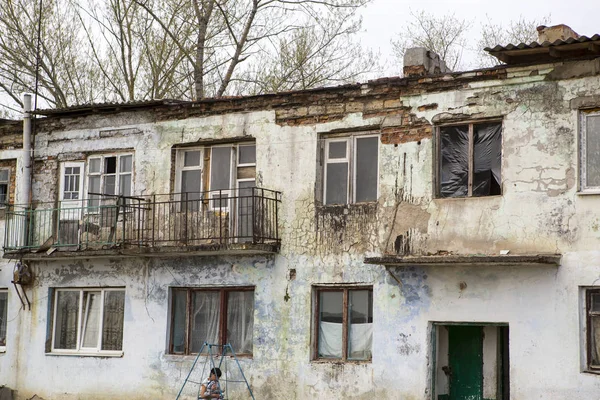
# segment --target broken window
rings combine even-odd
[[[324,141],[323,204],[341,204],[376,201],[378,194],[378,162],[379,136],[371,135],[329,138]]]
[[[0,350],[4,349],[6,345],[7,331],[8,304],[8,290],[0,290]]]
[[[580,150],[580,191],[600,191],[600,112],[582,112],[581,117]]]
[[[370,360],[372,356],[373,312],[373,292],[371,287],[366,288],[356,287],[316,287],[315,292],[316,311],[315,326],[315,359],[350,360]]]
[[[5,207],[9,200],[10,175],[10,170],[7,168],[1,168],[0,171],[0,208]]]
[[[502,124],[497,122],[439,127],[438,136],[439,153],[438,192],[439,197],[472,197],[497,195],[501,195],[501,168]]]
[[[52,352],[69,353],[80,353],[93,354],[107,352],[122,352],[125,296],[125,289],[116,289],[96,288],[94,289],[56,289],[54,294]]]
[[[170,347],[169,352],[173,354],[197,354],[205,342],[212,344],[223,345],[229,343],[236,354],[252,355],[253,351],[254,295],[254,287],[243,287],[241,288],[173,288],[171,300],[171,316]]]
[[[600,372],[600,289],[587,289],[586,294],[587,334],[587,365],[589,371]]]
[[[90,201],[89,202],[89,207],[96,207],[100,205],[100,195],[108,195],[131,196],[132,192],[133,154],[122,154],[120,155],[107,155],[90,157],[88,160],[88,185],[87,190]]]

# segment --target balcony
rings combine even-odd
[[[92,194],[86,200],[67,200],[51,203],[34,203],[31,208],[11,205],[6,211],[6,227],[3,257],[29,259],[121,256],[128,257],[193,255],[266,254],[276,253],[279,249],[278,214],[282,193],[262,188],[244,188],[196,193],[185,193],[129,197]]]

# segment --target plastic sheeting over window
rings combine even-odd
[[[473,125],[472,138],[469,131],[470,125],[466,125],[442,127],[440,131],[441,135],[440,142],[441,146],[440,191],[441,197],[457,197],[497,195],[501,194],[501,123],[487,123]],[[471,145],[473,150],[473,171],[469,170],[469,158]],[[471,190],[468,189],[470,180],[472,184]]]

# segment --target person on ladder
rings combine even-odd
[[[224,398],[223,393],[220,386],[219,379],[222,374],[220,368],[216,367],[211,370],[209,378],[205,379],[202,383],[200,391],[199,399],[216,399],[223,400]]]

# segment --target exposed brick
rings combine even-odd
[[[308,115],[316,115],[325,114],[325,107],[320,105],[315,105],[317,106],[310,106],[308,109]]]
[[[398,99],[394,99],[390,100],[385,100],[384,103],[384,108],[388,109],[389,108],[397,108],[402,107],[402,101]]]
[[[383,144],[398,144],[417,141],[431,137],[433,129],[431,125],[417,125],[419,126],[407,127],[402,127],[386,128],[382,129],[381,142]]]
[[[382,100],[371,100],[365,104],[365,112],[369,112],[383,110],[384,106],[384,101]]]
[[[364,104],[361,102],[348,102],[350,103],[346,103],[345,108],[348,113],[358,112],[362,112],[364,108]]]
[[[418,111],[434,110],[435,110],[438,108],[438,104],[436,103],[430,103],[432,104],[428,104],[422,105],[418,107]]]

